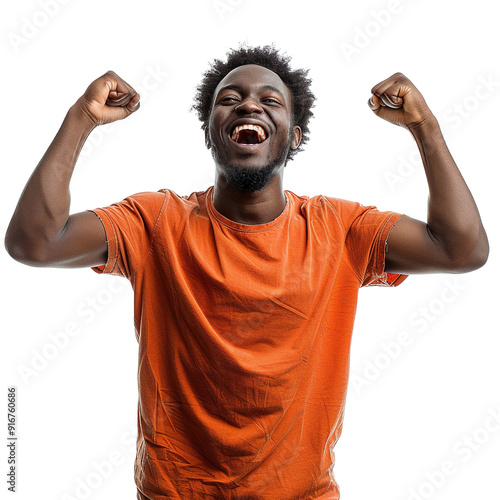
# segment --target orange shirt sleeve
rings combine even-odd
[[[89,211],[94,212],[100,219],[105,229],[108,247],[108,259],[104,266],[91,267],[96,272],[122,276],[130,279],[142,265],[151,247],[154,236],[156,225],[166,203],[167,191],[162,192],[144,192],[130,196],[119,202],[104,208],[97,208]]]
[[[360,236],[371,242],[366,267],[364,258],[361,258],[361,269],[364,269],[361,286],[396,286],[402,283],[408,275],[389,273],[385,273],[385,260],[387,245],[387,239],[390,231],[402,214],[394,212],[380,212],[374,207],[369,207],[356,222],[352,235]]]
[[[364,206],[358,203],[339,199],[327,198],[333,207],[344,230],[345,244],[350,265],[360,281],[360,287],[367,286],[396,286],[400,284],[406,279],[408,275],[389,273],[385,273],[385,260],[387,239],[390,231],[402,214],[390,211],[380,211],[374,206]]]

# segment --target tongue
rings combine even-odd
[[[238,137],[236,138],[236,142],[242,144],[257,144],[259,143],[258,136],[257,132],[253,130],[242,130],[238,133]]]

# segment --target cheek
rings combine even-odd
[[[208,125],[208,130],[211,137],[214,138],[219,136],[222,134],[221,117],[217,115],[212,115],[209,120]]]
[[[217,129],[213,121],[210,121],[207,128],[206,132],[208,136],[208,138],[212,143],[215,139],[216,142],[218,136]]]

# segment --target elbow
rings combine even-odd
[[[15,260],[19,262],[23,259],[24,252],[22,247],[12,236],[8,229],[4,239],[4,246],[9,256]]]
[[[466,273],[474,271],[479,269],[485,265],[488,259],[488,252],[484,253],[479,253],[470,256],[470,257],[459,262],[454,263],[452,270],[453,273]]]
[[[14,237],[9,231],[7,231],[4,242],[5,249],[11,258],[20,263],[34,267],[45,267],[47,264],[47,259],[45,254],[40,246],[27,244]]]
[[[485,233],[483,237],[467,255],[458,260],[453,263],[453,268],[452,272],[457,273],[465,273],[474,271],[479,269],[485,265],[489,256],[489,244],[486,235]]]
[[[482,267],[486,264],[489,256],[489,246],[486,240],[486,244],[476,251],[474,255],[472,256],[470,264],[470,271],[476,270]]]
[[[489,244],[487,236],[483,226],[481,226],[481,235],[473,253],[470,260],[471,271],[476,270],[484,266],[488,260],[489,254]]]

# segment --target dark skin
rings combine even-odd
[[[232,70],[216,88],[210,124],[210,142],[215,162],[214,206],[223,216],[243,224],[261,224],[273,221],[284,209],[283,172],[287,147],[297,148],[301,139],[301,128],[292,123],[291,97],[288,89],[278,76],[269,70],[255,65],[248,65]],[[140,108],[132,106],[140,99],[134,89],[113,72],[108,72],[91,84],[81,98],[70,108],[60,129],[26,185],[7,231],[5,242],[9,254],[18,261],[32,266],[61,267],[86,267],[106,264],[107,246],[105,232],[99,219],[89,211],[70,215],[69,182],[79,154],[88,135],[97,126],[125,118]],[[475,202],[446,145],[437,121],[419,91],[403,74],[397,73],[373,88],[369,106],[376,115],[410,131],[420,149],[429,186],[428,217],[426,223],[405,216],[401,217],[389,234],[386,258],[386,271],[400,273],[466,272],[482,267],[488,258],[488,242]],[[272,162],[277,162],[268,181],[262,189],[254,192],[242,191],[228,181],[228,168],[262,169]],[[257,146],[236,145],[229,135],[234,123],[258,123],[266,132],[266,140]]]
[[[253,65],[245,65],[233,70],[220,82],[215,91],[209,127],[211,147],[221,151],[214,159],[216,168],[213,199],[215,208],[226,217],[239,223],[253,225],[269,222],[281,214],[285,207],[286,199],[283,189],[283,176],[284,162],[276,166],[272,177],[262,190],[250,193],[244,192],[228,182],[225,172],[226,163],[231,162],[237,166],[258,169],[264,167],[289,148],[297,149],[302,135],[300,127],[294,125],[291,138],[290,133],[292,103],[289,90],[278,75],[264,67]],[[236,124],[252,123],[261,125],[266,131],[267,138],[261,145],[240,145],[231,140],[230,134]]]
[[[447,147],[437,120],[427,105],[423,97],[410,80],[401,73],[397,73],[372,88],[372,96],[368,102],[369,107],[378,116],[410,131],[420,150],[429,188],[427,224],[406,216],[401,217],[388,235],[385,271],[404,274],[445,272],[458,273],[472,271],[484,265],[487,260],[489,252],[488,240],[476,204]]]

